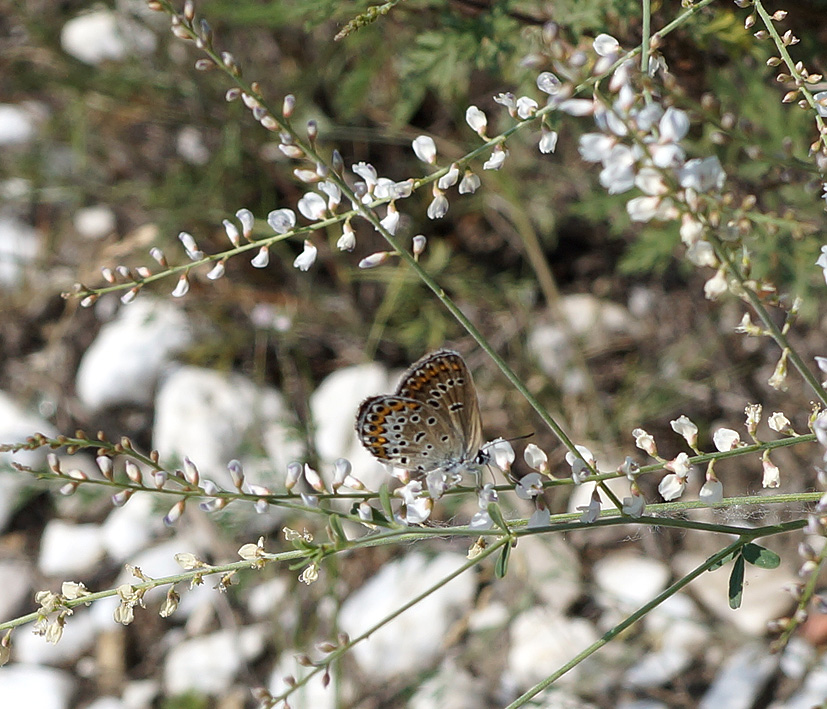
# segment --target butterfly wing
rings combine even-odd
[[[441,466],[445,458],[446,442],[453,440],[455,433],[451,427],[451,421],[438,410],[434,410],[426,403],[407,397],[391,395],[370,396],[362,403],[356,417],[356,430],[360,440],[370,453],[383,462],[416,472],[428,472]]]
[[[429,412],[439,419],[439,429],[449,428],[452,443],[450,455],[455,460],[469,460],[476,456],[483,442],[482,425],[477,394],[471,374],[461,356],[453,350],[443,349],[425,356],[409,368],[403,377],[396,391],[397,396],[423,403],[429,408]],[[445,445],[441,436],[445,435],[440,431],[440,442]]]

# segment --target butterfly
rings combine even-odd
[[[461,356],[453,350],[443,349],[427,355],[411,366],[404,374],[394,394],[369,397],[361,404],[357,414],[355,427],[360,440],[370,453],[382,462],[404,469],[419,477],[436,473],[448,478],[485,463],[485,454],[480,450],[483,442],[482,424],[476,391],[470,371]]]

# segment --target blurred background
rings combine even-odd
[[[194,70],[197,48],[172,36],[168,17],[135,0],[105,3],[0,0],[0,442],[83,430],[130,438],[174,463],[189,454],[205,475],[228,487],[226,461],[241,458],[250,480],[279,489],[289,460],[309,461],[326,476],[339,455],[354,460],[354,473],[375,489],[385,478],[352,436],[353,415],[362,396],[392,390],[402,369],[428,351],[447,345],[462,351],[475,377],[488,439],[532,433],[560,478],[568,474],[562,447],[462,328],[403,264],[362,271],[357,262],[385,245],[367,225],[354,220],[358,244],[352,255],[336,250],[340,227],[313,236],[320,257],[307,274],[291,267],[301,242],[275,245],[268,268],[256,270],[245,256],[228,261],[226,277],[214,282],[194,270],[189,294],[173,300],[174,278],[145,289],[128,309],[110,294],[88,309],[60,295],[75,283],[102,286],[101,267],[152,265],[149,248],[160,247],[173,265],[187,261],[176,235],[187,230],[207,254],[229,248],[222,222],[244,207],[257,216],[257,235],[269,235],[267,212],[294,206],[305,191],[276,143],[239,102],[226,103],[227,76]],[[640,425],[654,435],[665,459],[684,449],[668,423],[684,413],[699,425],[704,448],[719,425],[740,429],[748,402],[783,412],[805,433],[810,396],[794,375],[783,393],[766,386],[780,353],[771,341],[733,333],[746,308],[735,297],[704,301],[703,284],[710,276],[684,260],[676,224],[632,224],[625,211],[628,195],[607,195],[577,151],[577,137],[593,128],[588,119],[562,117],[556,153],[538,153],[539,130],[515,134],[503,170],[480,173],[483,186],[472,196],[449,192],[450,210],[440,221],[426,219],[429,189],[400,202],[402,240],[424,233],[429,241],[421,262],[576,441],[591,447],[604,471],[636,452],[630,430]],[[433,135],[444,166],[480,144],[463,119],[470,103],[487,112],[490,136],[513,123],[492,97],[504,90],[542,100],[534,84],[539,71],[554,70],[550,47],[558,40],[588,49],[594,36],[608,31],[628,50],[640,41],[639,6],[627,0],[400,2],[384,17],[336,42],[334,36],[370,3],[203,0],[195,9],[276,108],[287,93],[296,95],[295,126],[315,119],[324,150],[339,149],[348,166],[363,160],[394,181],[427,174],[409,147],[416,135]],[[722,544],[714,538],[633,529],[523,542],[510,576],[496,583],[483,570],[376,656],[349,659],[337,673],[335,686],[303,706],[500,706],[563,663],[582,639],[595,637]],[[269,568],[223,597],[211,591],[169,621],[157,619],[158,599],[130,628],[112,627],[111,610],[88,612],[87,631],[73,633],[73,618],[56,650],[20,628],[18,665],[49,672],[24,681],[30,707],[251,706],[249,687],[277,682],[295,649],[334,636],[343,601],[383,574],[384,598],[416,578],[444,572],[467,551],[461,542],[423,545],[403,559],[381,549],[332,562],[314,587],[296,587],[295,572]],[[719,156],[734,204],[756,197],[754,227],[747,239],[754,277],[773,281],[784,304],[804,299],[792,339],[807,363],[824,354],[821,272],[814,265],[824,239],[823,178],[807,151],[816,137],[812,113],[780,102],[787,88],[765,64],[773,48],[743,29],[747,12],[730,3],[713,3],[665,39],[660,51],[670,76],[663,94],[693,118],[687,149],[692,157]],[[280,527],[317,524],[276,510],[262,516],[236,505],[214,517],[189,509],[174,534],[160,523],[171,502],[137,498],[113,512],[108,493],[89,487],[68,498],[19,473],[1,472],[0,577],[17,589],[0,602],[0,620],[31,611],[33,592],[71,578],[98,589],[117,585],[123,563],[152,552],[165,571],[175,551],[196,551],[214,561],[232,560],[239,545],[264,533],[280,549]],[[752,706],[794,700],[824,638],[815,631],[799,669],[780,669],[763,642],[766,622],[790,610],[782,585],[794,578],[796,535],[780,571],[752,580],[738,621],[725,605],[725,580],[712,598],[689,594],[673,612],[606,650],[600,666],[565,689],[572,706],[690,707],[711,691],[725,661],[743,651],[744,665],[764,668]],[[782,26],[802,39],[790,50],[813,74],[825,70],[827,2],[798,2]],[[802,446],[776,455],[785,491],[814,489],[813,450]],[[762,493],[758,457],[718,466],[726,496]],[[439,505],[435,520],[465,520],[477,509],[475,499]],[[553,513],[587,503],[589,491],[579,491],[548,496]],[[801,516],[802,508],[750,511],[755,524]],[[204,682],[206,657],[222,660],[227,681],[205,688]],[[655,29],[681,14],[680,3],[653,3]],[[438,643],[427,652],[405,638],[423,624]],[[176,659],[173,650],[205,637],[214,643]],[[648,500],[657,501],[658,475],[640,481]],[[411,663],[390,666],[388,658],[409,644]],[[40,705],[32,698],[34,687],[51,687]],[[744,522],[738,509],[729,509],[727,522]],[[541,706],[568,706],[560,694]],[[434,698],[460,687],[454,700]],[[512,516],[531,514],[516,502]]]

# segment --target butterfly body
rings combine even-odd
[[[370,453],[383,462],[422,475],[438,471],[448,474],[459,473],[476,464],[483,439],[479,405],[471,374],[461,356],[455,351],[444,349],[427,355],[410,367],[403,376],[394,394],[369,397],[360,406],[356,420],[356,431],[362,443]]]

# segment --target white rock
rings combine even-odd
[[[556,671],[580,652],[597,640],[598,636],[594,626],[584,619],[566,617],[554,611],[539,607],[533,607],[516,618],[511,627],[511,645],[508,656],[508,671],[510,680],[520,689],[524,690]],[[595,665],[593,657],[586,660],[561,677],[555,685],[570,687],[577,683],[583,674],[594,670]]]
[[[564,297],[561,301],[562,312],[573,335],[582,340],[582,348],[591,350],[605,348],[620,336],[636,336],[641,329],[639,324],[624,307],[611,302],[600,300],[589,294],[575,294]],[[572,345],[566,332],[557,323],[537,325],[529,335],[528,346],[545,373],[561,387],[565,393],[574,394],[581,393],[586,385],[582,372],[574,365]]]
[[[154,702],[161,692],[160,682],[153,679],[137,680],[128,683],[124,688],[122,694],[122,698],[125,709],[149,709],[155,705]]]
[[[508,580],[530,589],[539,596],[545,607],[561,612],[565,611],[582,593],[581,565],[575,550],[558,535],[535,535],[521,538],[518,545],[512,549],[509,562],[509,573]]]
[[[253,618],[262,619],[272,615],[287,597],[291,590],[292,585],[285,576],[277,576],[269,580],[256,582],[250,590],[247,603],[248,609]]]
[[[73,614],[67,618],[62,637],[57,644],[51,644],[42,636],[35,635],[28,626],[14,636],[13,658],[25,664],[62,666],[76,661],[93,646],[98,629],[89,608],[81,607],[75,609]]]
[[[11,664],[2,668],[0,675],[0,695],[3,707],[10,709],[68,709],[75,685],[74,681],[69,673],[55,669],[22,664]]]
[[[762,643],[754,643],[742,647],[729,657],[698,704],[699,709],[749,709],[753,706],[778,668],[778,656],[771,654],[768,647]]]
[[[28,142],[35,134],[35,125],[31,113],[21,106],[2,103],[0,107],[0,146],[18,145]]]
[[[644,557],[633,553],[615,553],[607,556],[597,562],[593,569],[594,580],[601,592],[598,596],[598,600],[603,606],[615,607],[619,606],[622,610],[633,611],[651,600],[666,588],[671,574],[670,569],[663,563],[653,558]]]
[[[668,648],[648,653],[625,674],[624,680],[626,684],[636,687],[655,687],[664,685],[689,668],[693,661],[693,656],[685,650],[674,648]]]
[[[111,208],[105,205],[95,205],[79,209],[75,213],[73,219],[74,226],[79,235],[90,240],[97,240],[109,235],[116,229],[116,218],[114,213]]]
[[[33,480],[29,474],[18,471],[12,467],[12,462],[37,470],[44,467],[47,451],[43,448],[35,450],[24,450],[14,453],[0,451],[0,530],[5,528],[14,512],[22,501],[25,490],[29,488]],[[7,443],[24,442],[26,438],[37,432],[49,437],[55,437],[58,433],[54,427],[42,419],[31,414],[18,405],[0,390],[0,444]]]
[[[823,662],[820,666],[812,670],[803,681],[799,689],[784,702],[773,702],[768,709],[812,709],[816,707],[823,707],[827,697],[827,669]]]
[[[82,357],[77,375],[76,385],[79,398],[88,409],[95,411],[111,406],[132,403],[145,405],[151,403],[157,378],[177,353],[186,348],[193,339],[187,318],[183,312],[169,302],[143,297],[120,309],[115,319],[103,326],[92,344]]]
[[[710,626],[701,615],[693,600],[682,592],[669,597],[645,616],[643,622],[647,632],[652,638],[652,645],[664,650],[681,650],[693,655],[699,653],[710,644]]]
[[[197,128],[193,126],[186,126],[178,133],[176,144],[177,151],[182,158],[191,164],[199,166],[204,165],[208,162],[211,156],[210,152],[204,143],[202,132]]]
[[[815,663],[817,656],[816,648],[809,642],[802,637],[792,636],[780,656],[779,664],[781,671],[789,678],[800,681],[806,675],[808,671]]]
[[[10,215],[0,214],[0,288],[12,289],[17,286],[23,281],[26,269],[38,255],[40,251],[42,238],[39,232],[29,225]]]
[[[0,596],[0,619],[9,619],[14,617],[20,609],[20,605],[27,596],[33,597],[35,591],[32,587],[33,579],[33,570],[26,562],[11,560],[2,560],[0,564],[0,588],[2,592]],[[15,635],[15,645],[17,637]]]
[[[499,628],[506,628],[510,619],[511,612],[505,604],[494,602],[473,610],[468,617],[468,627],[469,631],[484,631]],[[520,539],[520,546],[528,537]],[[513,571],[513,566],[508,570]]]
[[[126,705],[119,698],[113,697],[100,697],[89,704],[85,709],[126,709]]]
[[[436,674],[422,683],[407,704],[408,709],[432,709],[436,707],[444,707],[452,709],[477,709],[486,705],[485,688],[481,681],[451,661],[442,665]]]
[[[66,580],[81,580],[96,569],[104,554],[103,541],[100,526],[95,524],[71,524],[59,519],[53,519],[47,523],[42,535],[38,567],[43,575]]]
[[[346,702],[346,695],[350,693],[347,686],[334,689],[332,684],[325,688],[322,681],[321,671],[296,690],[289,695],[289,706],[293,709],[334,709],[341,705],[338,700]],[[279,696],[288,690],[290,686],[283,680],[287,675],[299,680],[309,674],[311,670],[298,664],[296,657],[307,650],[300,650],[286,649],[280,656],[278,664],[271,673],[267,686],[269,692],[274,696]]]
[[[449,628],[453,619],[471,607],[476,584],[472,573],[463,573],[428,596],[388,624],[375,631],[366,641],[356,645],[353,651],[354,657],[366,675],[380,681],[384,678],[422,670],[436,661],[443,643],[444,630]],[[445,552],[431,559],[420,553],[412,553],[397,561],[390,562],[344,601],[339,616],[339,627],[353,639],[367,630],[464,564],[466,560],[462,555]]]
[[[114,507],[101,527],[104,548],[109,556],[116,561],[123,562],[131,559],[138,552],[146,547],[155,535],[164,530],[163,522],[155,507],[156,502],[149,494],[140,494],[133,496],[123,507]]]
[[[189,639],[174,646],[167,654],[164,665],[164,685],[166,693],[174,695],[189,692],[219,696],[227,690],[240,670],[261,654],[272,631],[265,624],[224,630],[207,635]]]
[[[142,25],[110,10],[97,10],[69,20],[62,28],[60,41],[64,51],[85,63],[95,65],[107,60],[121,60],[133,54],[148,54],[155,50],[156,40],[155,34]]]
[[[181,367],[164,380],[157,397],[153,442],[163,458],[182,459],[187,456],[196,464],[201,474],[228,489],[232,484],[226,465],[233,458],[241,459],[249,481],[266,485],[283,482],[287,463],[302,456],[303,448],[295,429],[295,420],[281,394],[275,389],[262,386],[239,374],[229,374],[193,367]],[[269,480],[261,477],[269,472]],[[261,461],[256,472],[256,460]]]
[[[354,475],[370,489],[377,490],[382,483],[388,481],[388,473],[385,467],[376,461],[359,442],[354,427],[356,415],[359,405],[367,396],[392,392],[396,382],[391,382],[386,369],[378,364],[365,364],[343,368],[327,376],[311,396],[309,402],[315,428],[315,446],[321,460],[328,468],[338,457],[345,457],[352,463]]]
[[[635,699],[637,700],[620,701],[616,704],[615,709],[669,709],[668,705],[660,701],[649,699]]]
[[[709,612],[734,625],[743,632],[755,636],[763,636],[766,632],[768,622],[788,613],[790,597],[784,588],[800,581],[784,564],[775,569],[763,569],[746,563],[744,579],[744,588],[741,607],[735,611],[728,606],[728,584],[732,566],[731,562],[720,569],[705,573],[691,583],[690,588]],[[682,576],[706,561],[703,555],[687,552],[676,554],[673,561],[674,566]]]

